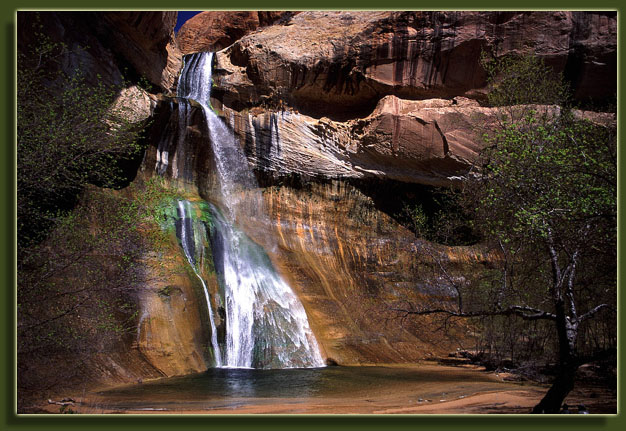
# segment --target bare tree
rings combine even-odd
[[[471,318],[489,316],[510,316],[529,321],[548,321],[554,324],[558,349],[558,373],[551,388],[532,412],[556,413],[574,384],[574,376],[581,359],[578,352],[580,326],[616,304],[616,177],[616,142],[614,130],[578,118],[571,110],[557,106],[526,105],[515,109],[508,106],[501,111],[499,126],[485,135],[486,148],[476,169],[468,175],[461,193],[463,206],[473,219],[473,226],[483,239],[483,245],[492,249],[492,272],[474,277],[455,273],[445,256],[431,250],[430,254],[440,277],[439,282],[449,286],[455,300],[424,304],[403,304],[392,309],[406,316],[444,315],[459,318]],[[493,81],[497,86],[493,102],[563,102],[561,95],[566,93],[557,77],[551,79],[543,64],[535,59],[522,58],[516,61],[506,60],[504,75]],[[546,92],[543,100],[524,83],[535,83],[538,76],[543,82],[537,88]],[[524,100],[524,91],[536,99]]]

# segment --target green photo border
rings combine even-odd
[[[0,216],[0,271],[2,275],[2,305],[4,313],[0,319],[0,333],[2,337],[0,363],[0,430],[71,430],[75,429],[108,430],[169,430],[180,429],[193,430],[222,429],[235,431],[244,429],[265,430],[287,429],[310,430],[370,430],[374,429],[493,430],[610,430],[623,429],[625,424],[623,401],[619,396],[623,375],[619,366],[623,334],[623,322],[618,312],[618,410],[622,414],[607,416],[553,416],[547,417],[523,415],[416,415],[412,416],[378,415],[305,415],[283,416],[266,415],[194,416],[172,415],[15,415],[15,291],[16,275],[15,252],[16,200],[15,122],[15,11],[21,9],[163,10],[249,9],[253,10],[362,9],[402,10],[589,10],[618,10],[618,78],[622,57],[620,48],[624,38],[622,11],[617,0],[592,2],[574,1],[517,1],[514,5],[494,0],[466,2],[455,0],[449,2],[393,0],[375,3],[371,0],[345,2],[324,0],[293,2],[282,0],[271,0],[260,3],[247,0],[232,0],[224,3],[200,1],[167,2],[162,0],[87,2],[77,0],[55,2],[6,0],[1,5],[3,61],[5,65],[1,70],[2,77],[0,81],[6,100],[0,107],[5,143],[0,148],[0,194],[3,204]],[[618,170],[618,210],[622,210],[623,175]],[[618,307],[623,310],[624,295],[619,295],[622,258],[618,258]],[[619,235],[623,213],[618,220],[618,257],[623,244],[623,235]],[[618,113],[621,113],[620,87],[618,82]],[[622,166],[622,152],[618,145],[618,166]],[[619,143],[623,138],[619,126]]]

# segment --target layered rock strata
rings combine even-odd
[[[367,195],[368,187],[355,187],[344,181],[333,181],[323,184],[311,184],[302,188],[275,186],[267,188],[264,194],[278,245],[274,260],[304,305],[312,328],[325,357],[341,365],[393,363],[413,362],[444,354],[454,347],[456,340],[471,340],[471,334],[467,326],[451,324],[448,337],[441,338],[432,319],[404,319],[392,310],[399,302],[418,304],[436,298],[453,298],[455,293],[443,283],[435,285],[425,282],[425,275],[432,270],[430,255],[425,251],[424,242],[417,238],[374,204],[372,198]],[[481,262],[482,257],[468,251],[456,255],[450,250],[450,259],[462,267],[464,258],[469,262],[466,269]]]
[[[170,92],[174,86],[181,63],[181,56],[177,49],[173,33],[177,12],[33,12],[19,11],[17,15],[18,51],[21,61],[32,61],[37,68],[37,50],[56,48],[51,61],[44,65],[51,72],[72,76],[79,70],[87,85],[113,85],[120,90],[110,109],[141,128],[154,113],[158,97],[137,84],[145,78],[152,87],[151,91]],[[202,297],[193,278],[179,271],[184,264],[177,249],[170,249],[168,254],[159,256],[148,253],[143,263],[148,282],[139,289],[135,304],[140,312],[136,337],[123,337],[109,352],[85,353],[64,360],[69,368],[73,363],[81,364],[82,369],[90,370],[87,377],[89,386],[132,382],[142,379],[185,374],[204,370],[207,366],[207,329],[202,323],[205,319],[197,299]],[[161,259],[179,263],[168,270],[166,276],[159,272]],[[111,262],[106,258],[101,261],[104,269]],[[52,368],[41,373],[55,372]],[[63,382],[69,385],[77,382]]]
[[[288,104],[300,112],[318,118],[324,116],[342,120],[368,115],[385,94],[407,99],[448,98],[463,96],[481,99],[485,93],[486,75],[479,63],[481,52],[485,51],[500,56],[508,54],[535,53],[571,81],[576,97],[580,100],[602,100],[614,96],[616,89],[616,14],[611,12],[303,12],[292,18],[286,26],[271,26],[245,36],[217,55],[216,77],[222,96],[217,95],[226,105],[238,110],[253,106]]]
[[[257,109],[234,111],[222,106],[222,113],[239,139],[251,164],[258,170],[272,173],[275,177],[299,175],[313,179],[328,179],[375,178],[438,186],[447,186],[459,181],[466,175],[475,162],[484,144],[482,136],[498,121],[500,109],[482,107],[474,100],[458,97],[452,100],[436,99],[413,101],[387,96],[381,100],[370,116],[340,123],[326,118],[317,119],[290,110],[277,112]],[[615,124],[615,114],[574,111],[580,117],[601,124]],[[528,106],[516,108],[520,112],[533,110],[555,112],[558,108],[550,106]]]
[[[174,37],[174,29],[177,18],[177,12],[172,11],[168,12],[107,12],[103,14],[105,26],[100,33],[106,46],[125,59],[135,70],[140,77],[144,77],[153,84],[166,91],[171,90],[175,85],[181,65],[181,55]]]
[[[402,299],[418,303],[431,297],[447,297],[453,294],[444,286],[425,285],[419,278],[420,272],[429,265],[429,254],[420,252],[425,244],[393,219],[402,208],[391,208],[376,198],[391,181],[388,177],[378,180],[350,176],[349,171],[338,180],[331,180],[324,176],[324,167],[310,160],[302,165],[323,170],[298,172],[290,167],[288,173],[257,169],[269,217],[248,221],[241,227],[253,239],[266,245],[268,231],[276,241],[276,246],[267,250],[276,266],[301,300],[325,357],[341,364],[355,364],[416,361],[435,353],[442,353],[452,347],[451,341],[442,341],[436,334],[416,328],[414,322],[404,322],[391,312],[391,304]],[[216,194],[210,140],[203,129],[205,124],[192,121],[183,129],[172,127],[182,108],[179,100],[163,106],[158,118],[169,123],[154,126],[156,130],[175,130],[166,147],[156,142],[149,148],[144,161],[144,175],[156,175],[153,168],[167,147],[168,160],[163,175],[172,187],[214,202]],[[282,151],[293,144],[308,145],[302,134],[278,140]],[[260,135],[271,137],[273,119],[255,129]],[[467,250],[460,253],[469,262],[479,263],[483,259]],[[466,328],[455,327],[453,331],[457,337],[467,338]],[[278,153],[270,159],[277,163],[291,163]],[[193,108],[190,118],[200,120],[199,108]],[[455,260],[454,250],[443,247],[441,252],[447,251]],[[298,131],[304,127],[300,120],[295,120]],[[243,195],[238,198],[241,206],[248,199]],[[396,196],[399,201],[407,198],[402,192]],[[254,202],[257,190],[250,190]],[[402,112],[402,106],[396,104],[397,113]],[[321,163],[323,152],[315,160]],[[193,157],[180,156],[193,153]]]
[[[448,185],[467,173],[481,148],[479,133],[495,119],[495,111],[478,104],[484,95],[486,75],[478,63],[482,50],[500,55],[533,51],[569,78],[579,99],[603,100],[616,93],[616,13],[608,12],[303,12],[266,28],[279,17],[254,12],[214,13],[210,21],[198,21],[179,36],[185,52],[226,48],[216,54],[213,106],[232,128],[264,186],[263,193],[270,217],[263,226],[244,226],[253,239],[256,232],[274,232],[278,247],[269,251],[273,261],[301,299],[325,357],[342,364],[353,364],[413,361],[452,349],[455,338],[469,339],[467,327],[454,327],[445,341],[429,321],[400,321],[389,306],[400,299],[417,302],[433,297],[452,296],[445,286],[420,282],[431,267],[424,243],[395,221],[394,210],[377,201],[375,194],[386,193],[400,202],[407,196],[383,189],[394,180],[412,184]],[[186,265],[173,237],[167,254],[146,256],[146,267],[154,282],[140,291],[137,336],[128,351],[112,352],[99,360],[101,374],[116,382],[201,371],[211,364],[206,355],[208,325],[194,274],[179,270]],[[68,71],[81,60],[89,76],[119,83],[127,65],[137,77],[144,76],[163,92],[172,91],[181,60],[173,35],[175,12],[108,12],[103,14],[45,12],[45,33],[72,46],[90,46],[78,57],[68,57]],[[192,112],[190,124],[179,125],[180,101],[162,98],[155,111],[156,98],[134,88],[118,102],[132,110],[136,122],[156,113],[140,177],[149,177],[161,168],[168,184],[191,199],[212,199],[216,185],[210,145],[201,116]],[[440,247],[464,271],[487,262],[475,249]],[[22,12],[18,13],[18,44],[33,40],[20,22]],[[169,262],[164,275],[155,270],[163,260]],[[597,121],[615,121],[610,115]]]
[[[137,353],[163,376],[171,376],[202,372],[212,365],[210,358],[210,338],[207,309],[200,282],[181,253],[174,231],[171,231],[168,246],[163,248],[160,252],[146,255],[143,263],[147,273],[146,277],[147,281],[138,292],[139,315],[135,342],[131,346],[130,354]],[[205,273],[204,278],[212,291],[217,290],[217,280],[214,273]]]

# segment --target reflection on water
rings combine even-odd
[[[470,393],[476,389],[485,390],[495,390],[500,385],[484,374],[463,370],[432,373],[432,369],[393,367],[327,367],[310,369],[242,369],[214,368],[202,373],[182,377],[170,378],[98,392],[89,398],[92,405],[115,410],[179,410],[226,408],[235,408],[248,403],[253,399],[256,404],[271,403],[279,398],[293,402],[313,399],[364,396],[375,397],[385,392],[391,392],[400,385],[415,388],[416,396],[438,396],[442,392],[464,394]]]

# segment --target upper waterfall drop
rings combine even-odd
[[[177,92],[179,98],[192,99],[199,103],[204,113],[213,150],[215,163],[219,181],[224,214],[231,222],[235,222],[237,217],[259,218],[264,216],[263,201],[261,194],[258,190],[258,184],[243,150],[237,141],[234,134],[223,120],[215,114],[210,104],[210,99],[212,84],[212,65],[214,52],[204,52],[189,55],[180,76]]]
[[[214,53],[210,52],[204,53],[197,53],[185,56],[186,57],[183,68],[180,74],[177,90],[177,97],[194,100],[203,106],[209,107],[210,92],[212,83],[212,61]]]
[[[213,53],[198,53],[187,56],[179,80],[177,94],[178,98],[193,99],[202,107],[212,145],[220,196],[215,199],[221,203],[221,209],[211,205],[211,246],[215,268],[225,297],[216,302],[223,303],[226,329],[224,340],[220,340],[222,361],[221,366],[237,368],[296,368],[325,366],[316,339],[309,326],[307,316],[301,303],[289,286],[276,271],[262,245],[268,246],[267,234],[259,236],[264,243],[260,245],[252,240],[241,230],[236,227],[237,222],[252,219],[262,224],[267,217],[264,213],[263,197],[259,190],[254,174],[242,149],[229,127],[213,111],[210,104]],[[190,251],[184,250],[190,264],[194,264]],[[211,307],[208,296],[207,303]]]

